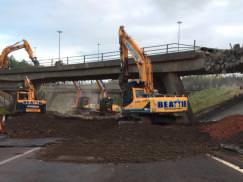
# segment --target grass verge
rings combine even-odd
[[[6,108],[1,107],[0,108],[0,115],[6,115],[10,113],[5,109]]]
[[[194,113],[197,113],[204,110],[208,108],[219,104],[231,99],[236,96],[243,93],[243,90],[242,90],[238,88],[209,88],[211,89],[207,89],[189,94],[189,98],[192,109]]]

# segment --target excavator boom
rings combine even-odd
[[[120,53],[122,68],[122,74],[124,74],[124,76],[128,76],[128,53],[129,51],[136,64],[139,72],[139,76],[141,81],[144,82],[145,94],[149,94],[153,93],[154,87],[153,89],[153,84],[152,69],[151,60],[145,55],[143,50],[139,48],[139,47],[135,41],[125,32],[124,27],[125,26],[120,26],[119,31],[120,52]]]
[[[100,99],[103,99],[109,97],[107,95],[107,91],[105,86],[104,83],[100,80],[96,80],[96,84],[98,85],[100,92]]]
[[[74,106],[75,108],[79,108],[80,104],[81,90],[76,81],[73,81],[73,83],[76,89],[76,96],[74,102]]]
[[[29,90],[29,98],[33,100],[35,99],[35,90],[34,86],[31,82],[27,76],[26,75],[26,79],[24,81],[24,88]]]

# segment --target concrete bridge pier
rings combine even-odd
[[[14,91],[0,91],[1,93],[1,95],[3,98],[4,96],[7,101],[8,102],[7,105],[2,105],[3,107],[7,109],[10,113],[14,113],[15,112],[16,100],[17,96],[16,98],[16,92]],[[4,92],[4,95],[3,94]]]
[[[12,95],[7,92],[6,92],[0,90],[0,106],[6,108],[8,110],[10,110],[12,107],[13,103],[13,99]]]
[[[11,93],[12,99],[10,110],[11,113],[15,113],[16,111],[17,97],[17,93],[15,92],[13,93]]]
[[[175,73],[165,73],[167,74],[160,75],[156,77],[155,82],[155,88],[158,88],[159,93],[164,94],[164,93],[168,94],[179,95],[186,95],[182,81],[179,75]],[[183,122],[192,124],[192,123],[196,122],[196,121],[189,102],[188,111],[189,112],[181,114],[183,115],[184,120]]]

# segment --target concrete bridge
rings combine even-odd
[[[24,80],[27,75],[33,82],[40,83],[73,80],[84,80],[107,79],[117,79],[120,74],[120,67],[119,52],[113,52],[101,53],[101,55],[93,54],[84,56],[68,57],[62,58],[63,62],[69,64],[64,64],[60,66],[54,66],[54,62],[58,59],[40,60],[41,67],[29,67],[25,69],[20,69],[0,70],[0,89],[5,87],[4,83],[8,83],[6,87],[12,82],[20,82]],[[222,72],[222,69],[216,69],[210,70],[208,66],[214,67],[213,66],[219,60],[213,56],[218,54],[218,52],[215,53],[213,49],[202,48],[195,46],[195,42],[194,45],[179,44],[170,44],[147,47],[143,48],[146,54],[151,58],[153,69],[154,77],[159,77],[168,73],[174,73],[179,76],[202,74],[207,74],[211,73],[213,74]],[[231,62],[229,68],[225,67],[224,71],[229,72],[241,72],[243,68],[243,63],[235,66]],[[129,72],[131,77],[137,76],[138,72],[135,62],[129,59]],[[231,57],[232,61],[235,57]]]
[[[65,65],[59,66],[52,66],[36,68],[32,68],[13,70],[6,70],[0,71],[0,82],[16,82],[23,81],[27,75],[32,81],[43,82],[68,81],[66,80],[84,80],[107,79],[118,79],[120,72],[120,62],[119,58],[114,60],[86,63]],[[204,71],[204,61],[197,52],[192,51],[177,53],[162,54],[154,55],[150,56],[153,64],[153,74],[162,74],[166,73],[175,72],[180,75],[186,75],[197,74]],[[130,60],[130,64],[129,71],[131,76],[135,76],[138,72],[137,68],[134,62]]]

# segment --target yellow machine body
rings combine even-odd
[[[173,113],[186,112],[188,109],[188,97],[184,96],[167,96],[163,95],[157,96],[148,96],[144,93],[144,89],[140,88],[133,87],[132,90],[132,102],[124,107],[123,110],[125,112],[130,112],[151,113]]]

